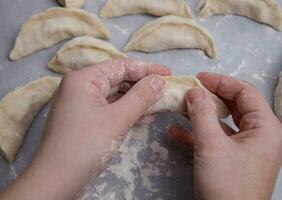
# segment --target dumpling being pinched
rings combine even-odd
[[[48,77],[48,76],[31,82],[21,87],[17,88],[13,91],[8,94],[1,100],[0,105],[0,147],[8,161],[11,162],[13,161],[16,154],[21,145],[27,130],[31,124],[33,119],[44,105],[47,104],[50,99],[53,95],[57,88],[59,84],[61,79],[56,77]]]
[[[185,98],[188,91],[196,87],[200,87],[204,88],[204,87],[196,77],[179,77],[167,76],[169,77],[164,77],[166,83],[165,88],[163,92],[163,96],[154,104],[151,106],[145,114],[149,114],[161,112],[165,111],[169,111],[176,112],[181,114],[185,114],[187,113],[186,98]],[[229,109],[227,107],[221,99],[220,99],[215,95],[211,93],[210,94],[213,101],[217,111],[220,118],[227,118],[230,113]]]
[[[120,52],[114,47],[110,43],[88,36],[78,37],[73,39],[65,44],[56,54],[48,64],[48,68],[54,71],[64,74],[68,72],[99,63],[109,59],[122,58],[126,57],[126,55]]]
[[[56,0],[63,6],[69,8],[82,8],[80,7],[84,6],[85,2],[85,0]]]
[[[42,49],[47,48],[63,40],[78,36],[82,36],[86,35],[100,38],[109,39],[109,34],[107,29],[104,25],[99,18],[84,11],[80,9],[70,8],[52,8],[40,13],[35,15],[31,17],[28,21],[24,23],[20,31],[16,40],[15,45],[13,49],[10,54],[10,60],[16,60]]]
[[[124,51],[131,51],[133,50],[145,52],[155,52],[172,49],[178,49],[189,48],[200,49],[206,52],[207,55],[212,58],[216,57],[216,53],[212,37],[207,30],[199,25],[194,21],[190,19],[176,16],[166,16],[157,19],[148,23],[139,29],[132,37],[126,46],[125,45]]]
[[[107,18],[120,16],[130,14],[137,14],[146,13],[151,15],[160,16],[171,15],[175,15],[185,17],[192,18],[191,15],[190,10],[188,6],[185,1],[186,0],[108,0],[108,1],[105,6],[102,10],[100,15],[103,17]]]
[[[282,31],[282,11],[278,3],[274,0],[201,0],[199,6],[199,15],[203,17],[208,17],[217,14],[231,14],[245,16],[254,20],[261,23],[267,24],[280,31]]]

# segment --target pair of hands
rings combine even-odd
[[[1,199],[71,199],[86,183],[90,176],[101,171],[127,133],[129,129],[142,115],[161,95],[165,83],[161,76],[171,74],[170,70],[164,66],[126,59],[108,61],[79,71],[73,72],[65,76],[54,98],[49,114],[42,143],[32,163],[18,179],[0,195]],[[193,130],[189,131],[176,127],[172,127],[170,133],[172,138],[180,142],[194,147],[195,155],[195,191],[198,199],[259,199],[270,199],[277,176],[279,172],[282,160],[282,127],[262,96],[253,86],[231,77],[206,73],[200,73],[197,78],[211,91],[226,101],[231,110],[235,122],[240,130],[239,134],[219,123],[216,112],[210,98],[206,92],[199,88],[191,90],[187,96],[189,115]],[[108,103],[107,98],[120,86],[123,81],[137,82],[124,96],[113,103]]]

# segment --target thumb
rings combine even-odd
[[[200,145],[206,147],[213,146],[217,146],[221,139],[225,137],[223,130],[222,130],[218,120],[218,116],[216,110],[216,108],[207,91],[202,88],[196,88],[189,91],[187,95],[187,102],[189,117],[191,121],[193,131],[193,135],[195,146]]]
[[[159,75],[150,75],[145,77],[138,82],[119,100],[113,104],[111,104],[115,107],[114,110],[120,110],[123,114],[122,116],[124,121],[130,125],[131,125],[135,123],[145,112],[148,108],[158,100],[162,94],[162,91],[165,86],[165,82],[163,78]]]

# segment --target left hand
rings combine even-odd
[[[42,200],[57,199],[72,199],[75,194],[86,184],[89,177],[94,174],[98,174],[103,168],[123,139],[127,134],[128,130],[161,95],[164,85],[164,81],[160,75],[170,75],[170,70],[164,66],[127,59],[121,59],[119,60],[109,61],[87,68],[67,74],[63,79],[52,103],[49,114],[42,143],[32,163],[19,179],[5,192],[1,199],[38,199]],[[117,86],[124,81],[139,81],[120,99],[113,103],[109,104],[107,100],[111,89]]]

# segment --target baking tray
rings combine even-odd
[[[177,123],[189,125],[183,117],[168,112],[160,115],[154,123],[148,128],[149,132],[142,134],[142,137],[133,135],[127,140],[128,144],[123,146],[123,152],[116,156],[110,166],[96,179],[91,181],[84,189],[79,199],[156,199],[163,200],[170,199],[193,199],[193,174],[192,155],[183,148],[171,141],[168,137],[167,129],[170,124]],[[201,71],[207,71],[232,75],[248,81],[257,86],[272,106],[273,93],[279,72],[282,70],[282,34],[267,26],[255,22],[247,18],[236,16],[215,16],[208,19],[202,19],[196,16],[196,8],[199,0],[189,0],[188,3],[193,13],[195,20],[208,29],[213,36],[217,51],[217,59],[210,59],[200,50],[173,50],[156,53],[147,53],[131,52],[127,55],[136,58],[167,65],[171,67],[175,75],[194,75]],[[46,69],[47,63],[64,42],[15,62],[12,62],[7,58],[21,25],[33,14],[54,6],[59,6],[55,0],[0,0],[0,98],[16,87],[43,76],[56,74]],[[45,106],[35,119],[13,164],[8,164],[0,157],[0,188],[2,189],[10,182],[15,179],[30,162],[40,142],[49,106]],[[134,15],[104,20],[112,36],[111,43],[119,49],[123,47],[135,31],[144,24],[156,18],[148,15]],[[106,0],[88,0],[85,8],[89,13],[97,14],[104,4]],[[282,200],[282,177],[280,176],[272,200]],[[119,167],[123,167],[121,175],[116,172]],[[138,143],[138,148],[134,148],[134,143]],[[278,1],[282,6],[282,0]]]

